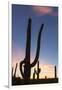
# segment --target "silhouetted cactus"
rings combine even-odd
[[[22,75],[23,79],[28,80],[30,79],[31,72],[31,68],[35,66],[38,61],[39,58],[40,46],[41,35],[43,28],[44,24],[42,24],[42,25],[39,32],[37,43],[37,47],[36,56],[33,62],[32,63],[31,65],[30,62],[30,55],[31,41],[31,19],[29,19],[28,22],[27,34],[26,47],[26,52],[25,59],[24,60],[20,62],[20,71]],[[22,69],[23,65],[24,63],[24,73]]]
[[[37,75],[37,81],[39,78],[39,74],[41,70],[39,67],[39,60],[37,63],[37,71],[34,67],[33,79],[35,79],[35,75]]]
[[[47,76],[45,76],[45,79],[47,79]]]
[[[13,66],[12,68],[12,78],[13,76]]]
[[[37,67],[37,71],[38,69],[37,74],[37,79],[39,79],[39,74],[41,70],[39,67],[39,62],[38,60]]]
[[[55,78],[57,78],[57,74],[56,67],[55,65]]]
[[[14,77],[16,77],[16,72],[18,64],[19,63],[16,63],[15,72],[14,73]]]
[[[30,77],[30,54],[31,42],[31,19],[29,19],[28,23],[27,34],[26,47],[26,52],[25,59],[24,60],[20,62],[20,71],[21,73],[23,78],[25,79],[29,79]],[[23,72],[22,67],[24,63],[24,74]]]
[[[37,74],[36,71],[36,69],[34,67],[33,79],[35,79],[35,74]]]

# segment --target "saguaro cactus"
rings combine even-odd
[[[39,79],[39,74],[41,70],[39,67],[39,62],[38,60],[37,67],[37,79]]]
[[[33,79],[35,79],[35,75],[37,74],[36,71],[36,69],[34,67]]]
[[[42,25],[39,32],[37,43],[37,47],[36,56],[33,62],[32,63],[31,65],[30,60],[30,55],[31,41],[31,19],[29,19],[28,22],[27,34],[26,47],[26,52],[25,59],[24,60],[20,62],[20,71],[24,80],[29,80],[30,78],[31,72],[31,68],[35,66],[39,58],[40,46],[41,35],[43,28],[44,24],[42,24]],[[22,69],[24,63],[24,72]]]
[[[55,78],[57,78],[57,74],[56,67],[55,65]]]
[[[33,79],[35,79],[35,75],[37,75],[37,81],[39,78],[39,74],[41,70],[39,67],[39,60],[37,63],[37,71],[34,67]]]

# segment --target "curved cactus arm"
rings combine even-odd
[[[15,72],[14,73],[14,77],[16,77],[16,72],[18,64],[19,63],[16,63]]]
[[[20,62],[20,71],[23,78],[24,78],[24,74],[22,68],[22,67],[25,62],[24,60]]]
[[[37,62],[39,57],[40,47],[41,35],[43,28],[44,24],[42,24],[42,25],[39,32],[37,43],[37,47],[36,56],[32,64],[31,63],[31,67],[34,67]]]
[[[12,77],[13,75],[13,66],[12,68]]]

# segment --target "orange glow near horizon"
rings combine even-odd
[[[45,77],[48,78],[55,78],[55,74],[54,65],[46,64],[40,64],[39,66],[41,69],[41,71],[39,75],[40,80],[41,78],[44,79]],[[16,77],[20,77],[22,80],[22,78],[19,68],[19,63],[18,61],[18,65],[16,73]],[[37,65],[31,69],[31,77],[30,77],[32,80],[33,76],[34,68],[38,68],[37,67]],[[12,65],[13,69],[13,74],[15,70],[15,66],[17,62],[17,61],[12,63],[14,64]],[[37,78],[36,74],[35,77],[36,78]],[[36,70],[37,70],[38,69],[36,69]]]
[[[46,78],[54,78],[55,77],[54,72],[54,66],[53,65],[49,65],[45,64],[43,65],[42,63],[39,67],[41,68],[41,72],[40,72],[39,76],[40,80],[42,78],[48,77]],[[32,74],[31,75],[31,79],[33,76],[34,69],[35,68],[31,69]],[[37,76],[34,77],[37,78]],[[36,69],[36,66],[35,67]]]

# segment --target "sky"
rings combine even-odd
[[[39,6],[25,5],[21,5],[13,4],[12,7],[12,64],[14,64],[16,62],[21,62],[19,61],[24,60],[25,56],[26,42],[26,35],[28,23],[28,19],[30,18],[32,19],[31,32],[31,61],[32,63],[34,59],[36,54],[37,43],[38,33],[43,22],[44,26],[41,38],[40,52],[39,59],[40,64],[47,64],[56,65],[57,67],[58,63],[58,8],[56,7]]]

